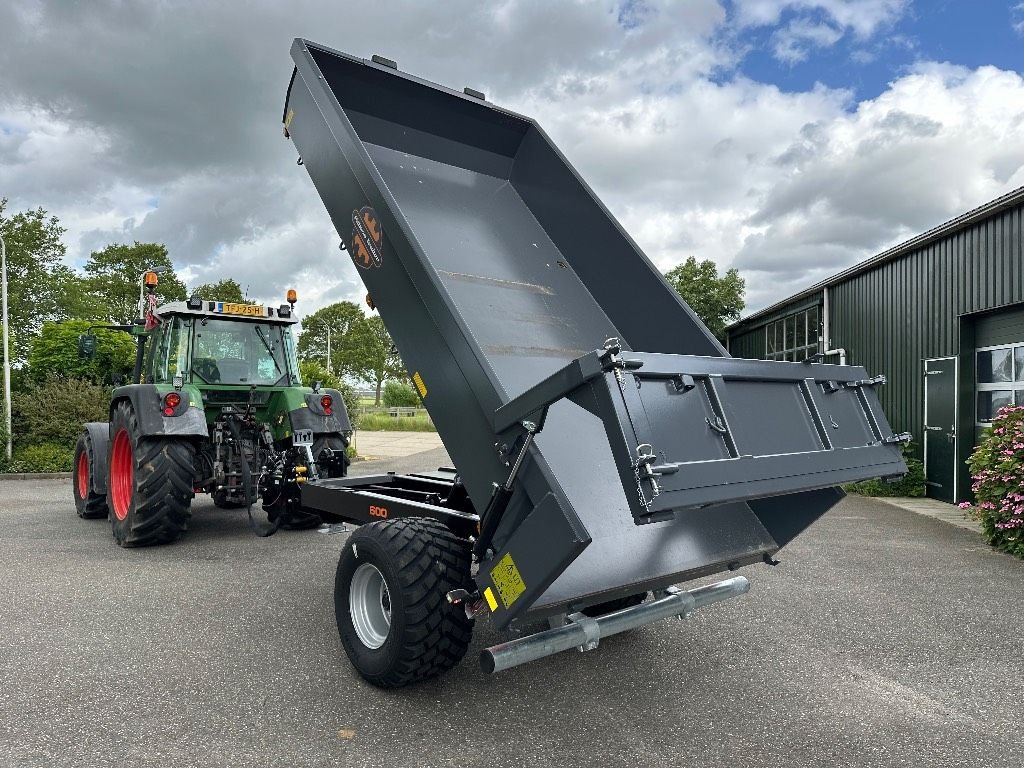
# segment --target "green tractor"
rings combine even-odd
[[[346,475],[351,424],[340,391],[301,385],[293,336],[295,291],[288,291],[288,303],[277,308],[199,299],[156,305],[157,273],[143,275],[139,306],[141,319],[129,326],[108,326],[134,335],[138,343],[133,383],[114,388],[108,423],[86,423],[76,446],[72,486],[77,513],[81,518],[109,518],[115,540],[124,548],[173,542],[187,530],[194,494],[209,492],[218,508],[247,508],[250,522],[259,536],[270,535],[280,527],[312,527],[320,519],[299,509],[294,495],[283,491],[308,480]],[[79,338],[79,356],[95,355],[96,336],[88,334]],[[268,516],[268,523],[255,522],[250,508],[259,502]]]

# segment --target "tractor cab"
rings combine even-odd
[[[146,384],[191,384],[202,388],[211,386],[249,389],[253,387],[287,387],[300,385],[295,342],[291,329],[298,321],[287,304],[277,308],[256,305],[203,300],[194,298],[186,302],[172,302],[155,309],[143,378]]]

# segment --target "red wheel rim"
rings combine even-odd
[[[114,514],[118,520],[123,520],[127,517],[133,494],[133,483],[134,465],[132,448],[128,432],[122,428],[117,434],[113,444],[110,461],[111,492]]]
[[[88,458],[84,450],[79,456],[77,464],[77,486],[79,498],[86,499],[89,491]]]

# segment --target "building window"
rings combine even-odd
[[[1024,405],[1024,342],[1020,343],[980,349],[977,352],[977,373],[976,418],[977,426],[988,426],[1000,408],[1010,405]]]
[[[819,306],[814,306],[804,311],[796,313],[770,323],[765,326],[766,340],[766,360],[801,361],[819,352]]]

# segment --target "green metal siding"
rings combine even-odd
[[[923,428],[923,360],[959,355],[959,317],[1024,301],[1024,249],[1022,245],[1022,205],[964,229],[942,240],[881,265],[830,288],[832,346],[846,348],[849,363],[863,365],[871,372],[886,374],[889,383],[880,390],[882,404],[896,431],[912,432],[918,452]],[[973,386],[973,376],[961,382],[961,388]]]
[[[973,446],[973,420],[964,411],[968,392],[973,396],[974,314],[1024,302],[1024,204],[1019,204],[970,224],[920,248],[899,255],[829,287],[831,347],[846,349],[849,364],[864,365],[871,374],[885,374],[889,382],[880,389],[881,402],[896,432],[911,431],[920,456],[923,427],[923,361],[927,359],[960,356],[960,416],[958,433],[960,458],[965,460]],[[764,356],[764,324],[808,304],[806,296],[746,325],[741,323],[730,331],[730,347],[734,356]],[[960,497],[966,491],[961,478]],[[966,346],[961,349],[961,332]]]
[[[1024,307],[985,314],[975,320],[975,346],[979,348],[983,347],[1016,344],[1024,341]]]

